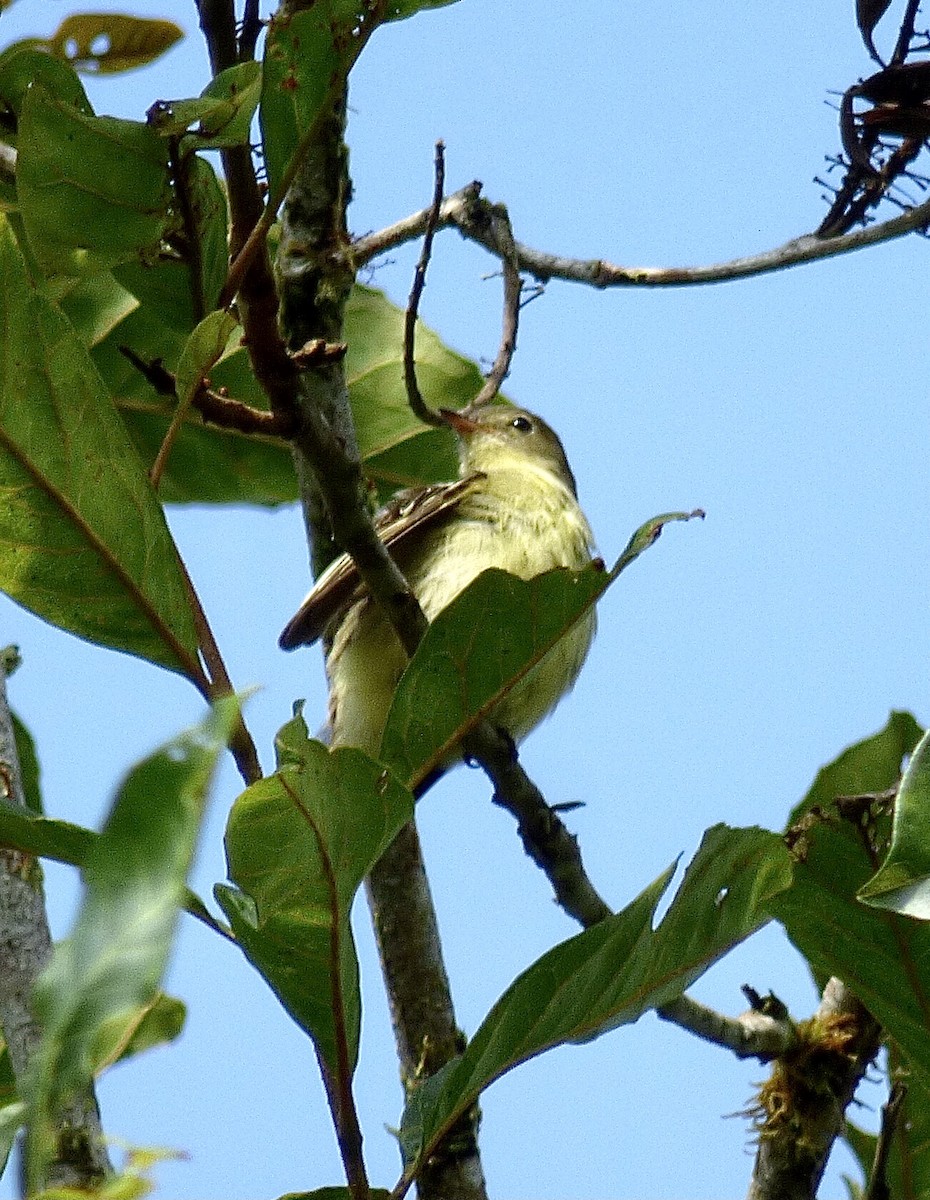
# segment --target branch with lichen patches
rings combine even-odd
[[[754,1118],[758,1140],[758,1149],[747,1200],[814,1200],[833,1143],[842,1130],[845,1112],[880,1045],[881,1028],[856,997],[839,979],[829,979],[816,1014],[809,1021],[798,1023],[796,1040],[776,1061],[770,1078],[763,1084],[749,1114]]]

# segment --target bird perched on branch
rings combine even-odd
[[[457,481],[405,491],[376,516],[375,527],[409,583],[427,618],[431,621],[481,572],[494,566],[526,579],[558,566],[579,570],[592,560],[593,535],[577,500],[575,480],[557,435],[542,419],[526,410],[498,406],[441,413],[460,438],[460,476]],[[326,666],[330,687],[329,715],[332,745],[359,747],[376,758],[393,695],[407,658],[386,616],[365,590],[351,557],[343,554],[328,566],[281,635],[279,645],[288,650],[311,643],[327,632],[330,643]],[[573,685],[595,634],[595,616],[592,608],[496,705],[489,717],[519,743]]]

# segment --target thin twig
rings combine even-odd
[[[190,402],[206,421],[219,427],[246,434],[289,439],[295,431],[296,419],[292,414],[271,412],[255,408],[210,389],[203,381]],[[177,398],[176,379],[159,358],[148,363],[129,347],[121,345],[117,348],[147,380],[159,394]]]
[[[892,1086],[887,1103],[883,1106],[881,1125],[876,1145],[872,1168],[863,1200],[890,1200],[891,1195],[887,1175],[888,1162],[893,1146],[894,1138],[907,1094],[907,1086],[901,1081],[896,1081]]]
[[[509,371],[516,345],[521,301],[522,283],[519,272],[519,264],[513,232],[508,212],[504,206],[498,205],[493,207],[491,219],[494,238],[500,252],[504,282],[503,324],[501,342],[496,359],[482,389],[471,405],[476,408],[491,402],[497,395]]]
[[[518,242],[515,246],[519,269],[541,281],[559,279],[600,288],[692,286],[748,278],[844,254],[900,237],[930,224],[930,200],[908,212],[864,229],[829,238],[810,234],[792,240],[770,250],[716,264],[694,267],[623,267],[601,259],[581,260],[540,251]],[[446,197],[440,210],[439,227],[453,227],[500,258],[501,250],[491,232],[486,212],[491,206],[480,199],[480,184],[474,183]],[[422,235],[428,218],[428,210],[422,210],[380,231],[360,238],[346,251],[358,266]]]
[[[201,690],[210,703],[222,697],[235,695],[235,691],[211,628],[185,564],[178,554],[178,561],[186,583],[198,640],[198,647],[207,671],[204,676],[207,685]],[[255,745],[240,713],[236,721],[230,740],[229,749],[246,786],[262,778],[262,772]]]
[[[445,174],[444,143],[440,140],[435,145],[435,174],[433,199],[426,225],[420,257],[416,267],[405,314],[403,355],[405,384],[410,408],[419,419],[427,424],[441,426],[445,424],[443,418],[427,406],[418,385],[415,366],[415,333],[420,301],[425,285],[427,271],[431,255],[434,235],[437,227],[443,195]]]

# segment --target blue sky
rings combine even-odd
[[[672,527],[604,599],[598,640],[573,695],[526,745],[522,760],[551,801],[584,800],[570,818],[596,886],[620,908],[717,821],[779,828],[820,765],[906,707],[927,721],[927,445],[925,337],[927,242],[913,237],[832,261],[715,288],[601,291],[557,283],[525,310],[508,395],[545,416],[563,435],[603,557],[615,558],[635,525],[661,510],[704,507],[706,522]],[[541,248],[635,266],[691,266],[760,251],[815,228],[826,208],[814,178],[840,143],[830,96],[871,70],[846,0],[798,6],[585,1],[567,8],[519,0],[467,0],[378,31],[352,77],[350,136],[355,193],[349,224],[363,234],[425,205],[431,192],[433,143],[445,139],[449,188],[480,178],[490,198],[508,203],[518,239]],[[765,1073],[650,1017],[590,1045],[549,1054],[500,1081],[483,1097],[485,1170],[495,1197],[703,1200],[745,1192],[753,1157],[743,1110]],[[185,921],[167,986],[189,1004],[188,1028],[178,1043],[111,1073],[99,1087],[107,1131],[132,1143],[185,1149],[190,1159],[159,1167],[160,1195],[243,1200],[342,1181],[312,1050],[237,952]],[[38,740],[49,813],[97,825],[123,772],[137,758],[200,716],[199,698],[174,676],[62,635],[0,597],[0,642],[20,644],[25,664],[11,683],[11,700]],[[492,806],[483,775],[460,768],[418,810],[460,1023],[471,1032],[516,973],[574,930],[521,850],[508,816]],[[321,718],[326,704],[318,651],[280,655],[275,637],[306,588],[306,551],[298,512],[174,510],[170,520],[238,687],[259,684],[247,715],[267,767],[274,733],[298,696]],[[489,361],[498,347],[500,288],[491,259],[450,232],[439,236],[421,313],[451,346]],[[372,1182],[394,1183],[400,1094],[376,960],[363,906],[356,915],[367,1009],[358,1090]],[[133,12],[174,17],[191,36],[159,63],[128,78],[89,82],[97,110],[140,118],[152,100],[197,94],[208,77],[192,4],[136,2]],[[732,1014],[745,1007],[739,984],[774,990],[802,1018],[817,1004],[804,964],[772,926],[699,981],[695,996]],[[193,882],[202,895],[224,876],[222,825],[239,783],[227,764],[217,786]],[[71,6],[20,0],[0,20],[0,41],[50,32]],[[72,873],[48,868],[49,901],[56,935],[67,932],[78,893]],[[416,251],[399,251],[365,279],[404,302]],[[843,1195],[838,1158],[821,1194]]]

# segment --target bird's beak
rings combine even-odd
[[[444,420],[461,436],[468,436],[476,432],[480,428],[479,423],[465,414],[467,410],[457,411],[441,408],[439,411]]]

